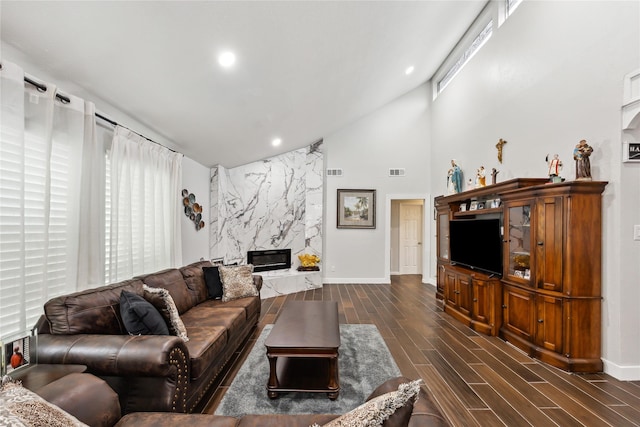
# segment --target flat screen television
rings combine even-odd
[[[459,265],[487,273],[502,276],[502,250],[503,246],[500,219],[494,219],[458,219],[449,221],[449,228],[450,262],[455,265]]]

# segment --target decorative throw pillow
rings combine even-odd
[[[7,426],[23,427],[40,426],[67,427],[89,427],[58,407],[51,404],[33,392],[25,388],[18,382],[14,382],[5,376],[0,387],[0,426]]]
[[[245,297],[254,296],[258,296],[259,293],[253,281],[253,265],[249,264],[250,265],[236,266],[218,266],[223,287],[223,292],[222,301],[229,301]]]
[[[120,296],[120,311],[126,330],[133,335],[169,335],[169,331],[165,322],[162,316],[155,307],[141,296],[131,292],[123,290]]]
[[[163,318],[168,328],[170,335],[174,335],[180,337],[183,341],[187,342],[189,339],[187,335],[187,331],[181,319],[174,301],[167,289],[150,287],[143,284],[144,298],[156,308]]]
[[[216,299],[222,298],[223,294],[223,290],[219,272],[219,266],[213,266],[211,267],[203,267],[203,271],[204,275],[205,283],[207,287],[209,298]]]
[[[398,390],[381,395],[370,400],[349,412],[327,423],[322,427],[373,427],[382,426],[384,422],[400,408],[401,408],[409,401],[413,399],[414,404],[417,398],[422,380],[417,380],[402,384],[398,388]],[[316,423],[310,427],[320,427]]]

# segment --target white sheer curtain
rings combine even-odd
[[[182,155],[150,141],[120,126],[116,127],[107,165],[110,182],[110,205],[109,209],[110,223],[108,229],[107,282],[114,282],[166,268],[179,266],[181,262],[181,245],[179,213],[181,208],[179,202],[181,198],[180,194]]]
[[[85,130],[85,101],[69,95],[70,103],[63,103],[56,99],[56,86],[47,83],[47,90],[42,92],[24,82],[24,72],[19,66],[3,60],[1,69],[0,154],[0,339],[31,329],[43,310],[43,305],[49,298],[76,290],[77,286],[81,163]]]

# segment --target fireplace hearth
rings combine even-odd
[[[275,249],[271,250],[249,251],[247,253],[247,263],[253,265],[255,272],[274,270],[287,269],[291,268],[291,249]]]

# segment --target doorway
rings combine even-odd
[[[391,200],[390,231],[390,274],[423,274],[424,242],[424,200],[420,199],[398,199]]]

